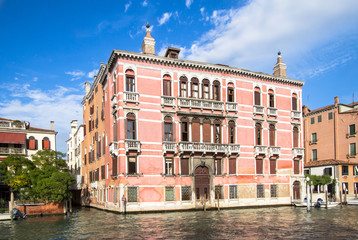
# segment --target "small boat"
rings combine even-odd
[[[347,203],[349,205],[358,205],[358,199],[351,199],[353,200],[348,200]]]

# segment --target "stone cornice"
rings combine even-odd
[[[240,75],[248,77],[252,77],[264,80],[278,82],[278,83],[289,84],[297,86],[303,86],[305,82],[303,81],[286,78],[282,77],[278,77],[268,74],[246,70],[238,68],[222,65],[213,64],[180,59],[175,59],[163,57],[149,55],[119,50],[113,50],[108,62],[108,68],[110,72],[115,64],[117,58],[132,60],[163,65],[201,70],[216,72],[220,72],[228,74],[233,74]]]

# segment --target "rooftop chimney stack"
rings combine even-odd
[[[334,99],[334,103],[335,107],[337,107],[339,103],[339,98],[337,95]]]
[[[155,41],[150,34],[150,26],[148,23],[146,26],[146,35],[142,43],[142,51],[144,54],[155,55]]]
[[[75,132],[77,128],[78,122],[77,120],[72,120],[71,123],[71,133],[74,133]]]
[[[54,130],[54,121],[50,121],[51,125],[51,130]]]
[[[284,64],[281,57],[281,53],[280,51],[278,52],[277,63],[275,65],[273,69],[274,71],[273,75],[277,77],[287,77],[286,72],[286,67],[287,69],[285,62]]]
[[[90,91],[90,82],[86,81],[85,84],[85,95],[87,95]]]

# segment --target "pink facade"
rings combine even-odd
[[[104,125],[105,137],[105,154],[96,165],[105,165],[104,174],[95,181],[89,178],[92,163],[82,164],[85,181],[84,190],[88,191],[91,205],[116,211],[123,211],[123,195],[127,201],[127,211],[169,210],[199,208],[216,206],[219,198],[221,207],[290,204],[293,199],[300,199],[303,195],[303,144],[301,118],[302,82],[285,77],[253,72],[227,66],[181,60],[170,54],[166,57],[115,50],[106,65],[102,65],[94,84],[101,85],[99,89],[103,89],[104,103],[104,121],[99,123]],[[93,92],[96,86],[92,86],[91,92],[85,96],[83,104],[87,104],[88,98]],[[279,55],[277,65],[283,64]],[[84,122],[88,121],[84,112]]]

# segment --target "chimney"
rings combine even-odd
[[[179,53],[180,53],[180,49],[172,47],[168,47],[165,54],[165,57],[169,58],[178,59]]]
[[[280,50],[278,53],[277,62],[274,67],[273,69],[274,71],[273,75],[277,77],[287,77],[286,72],[286,68],[287,68],[285,63],[282,62],[281,54]]]
[[[155,55],[155,41],[150,34],[150,26],[148,23],[146,26],[146,35],[142,43],[142,51],[144,54]]]
[[[339,98],[337,95],[334,99],[334,103],[335,107],[337,107],[339,103]]]
[[[86,81],[85,84],[85,95],[87,95],[89,93],[90,89],[91,85],[90,87],[90,82]]]
[[[305,115],[309,113],[310,111],[310,109],[305,105],[302,106],[303,111],[302,109],[303,113],[303,115]]]
[[[54,130],[54,121],[50,121],[51,125],[51,130]]]
[[[72,120],[71,123],[71,133],[74,133],[75,132],[77,128],[78,122],[77,120]]]

